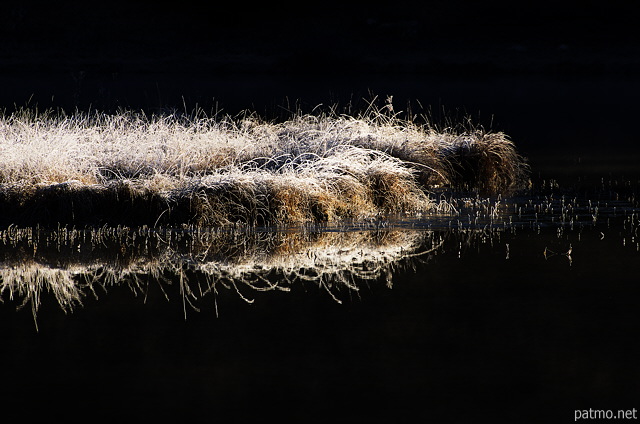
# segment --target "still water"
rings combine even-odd
[[[174,415],[185,421],[204,419],[223,422],[272,417],[299,422],[343,418],[357,421],[422,422],[569,422],[576,409],[629,409],[639,407],[640,299],[640,210],[637,178],[582,176],[571,181],[535,180],[532,192],[516,198],[451,198],[455,210],[414,219],[388,219],[363,223],[280,229],[265,228],[249,232],[191,228],[7,229],[0,232],[1,337],[2,382],[0,396],[4,416],[17,417],[45,411],[53,419],[73,416],[152,419]]]

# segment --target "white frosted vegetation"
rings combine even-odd
[[[173,212],[189,203],[189,210],[182,215],[193,222],[215,225],[239,221],[251,224],[363,218],[381,214],[414,213],[434,207],[428,193],[435,188],[478,189],[493,193],[517,189],[526,178],[526,167],[511,141],[501,133],[437,131],[427,124],[421,125],[376,110],[357,117],[334,114],[296,115],[283,122],[267,122],[251,114],[235,117],[148,116],[125,112],[118,114],[64,115],[40,114],[25,111],[0,118],[0,183],[3,191],[31,193],[47,198],[46,188],[60,189],[62,183],[75,182],[68,191],[91,187],[95,194],[127,185],[131,197],[153,194]]]

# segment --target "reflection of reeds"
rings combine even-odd
[[[77,115],[70,116],[24,111],[0,118],[0,207],[8,212],[2,214],[0,224],[41,225],[106,223],[135,225],[176,224],[218,225],[230,224],[267,225],[359,219],[384,214],[414,213],[435,207],[428,193],[436,187],[497,193],[518,189],[526,178],[526,166],[511,142],[503,133],[487,133],[479,129],[437,131],[427,124],[422,125],[371,109],[357,117],[334,114],[295,115],[285,122],[265,122],[250,114],[237,118],[223,117],[146,116],[134,113]]]
[[[76,268],[60,269],[43,267],[37,264],[32,263],[0,268],[0,294],[12,301],[22,299],[19,309],[30,305],[37,327],[36,314],[41,302],[42,293],[52,293],[60,306],[65,312],[71,312],[76,305],[80,305],[83,296],[82,289],[75,280],[74,276],[81,271]]]
[[[340,290],[356,291],[363,280],[384,280],[390,286],[392,270],[405,258],[436,248],[438,242],[431,232],[417,232],[394,230],[339,231],[251,232],[194,229],[181,231],[119,228],[106,228],[94,230],[78,230],[61,227],[54,231],[45,231],[37,228],[21,229],[13,227],[0,232],[0,293],[11,300],[22,299],[22,306],[30,304],[35,317],[43,292],[52,292],[64,311],[71,311],[89,293],[95,293],[95,286],[106,287],[127,283],[134,291],[145,291],[150,280],[159,282],[161,287],[178,286],[183,301],[195,307],[200,298],[212,293],[217,299],[220,290],[231,289],[248,301],[248,291],[290,290],[294,283],[310,283],[325,291],[337,301]]]

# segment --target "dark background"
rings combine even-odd
[[[529,75],[574,79],[586,76],[635,76],[640,71],[636,8],[632,2],[582,1],[579,6],[555,1],[517,2],[476,2],[453,0],[416,2],[400,1],[373,4],[366,2],[268,3],[208,2],[206,7],[197,2],[160,3],[116,1],[104,2],[13,2],[3,6],[0,21],[0,74],[5,80],[0,101],[5,108],[36,103],[47,106],[109,109],[114,107],[155,108],[183,108],[183,99],[207,108],[217,100],[233,112],[254,106],[261,111],[287,98],[305,103],[349,100],[376,88],[376,81],[387,82],[389,93],[374,93],[380,95],[394,94],[393,85],[436,78],[474,79]],[[401,87],[408,99],[429,93],[423,89],[409,96],[410,87]]]
[[[155,73],[178,72],[218,74],[240,72],[246,74],[272,73],[345,75],[388,72],[451,73],[470,76],[479,73],[553,73],[638,72],[637,17],[635,2],[583,1],[578,5],[554,1],[518,2],[477,2],[450,0],[417,2],[401,1],[380,3],[360,2],[273,3],[215,2],[202,3],[186,1],[161,4],[157,2],[131,2],[116,0],[108,2],[14,2],[3,7],[1,27],[3,72],[78,72],[117,73],[140,72]]]

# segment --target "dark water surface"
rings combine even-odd
[[[2,232],[2,303],[0,307],[0,404],[7,419],[43,414],[51,419],[91,418],[207,420],[221,422],[275,419],[288,422],[351,420],[358,422],[571,422],[577,409],[640,409],[640,313],[639,167],[634,103],[640,89],[639,81],[612,77],[592,79],[502,78],[459,81],[404,79],[345,82],[340,88],[329,82],[289,81],[285,78],[254,81],[218,81],[196,93],[199,80],[165,82],[156,74],[127,79],[87,75],[82,86],[62,87],[41,79],[38,88],[24,81],[5,81],[12,99],[28,98],[31,88],[43,96],[65,96],[81,105],[99,92],[122,99],[127,92],[130,106],[158,99],[158,107],[177,106],[179,101],[165,99],[182,92],[191,103],[218,95],[226,108],[275,109],[276,93],[290,93],[312,105],[343,100],[371,89],[380,95],[395,94],[397,101],[417,98],[426,103],[494,117],[495,129],[507,132],[531,162],[534,191],[515,198],[494,199],[454,215],[329,229],[290,230],[283,236],[266,231],[258,235],[174,233],[138,233],[116,230],[93,236],[62,229],[57,234]],[[51,282],[79,282],[80,292],[53,292]]]
[[[206,418],[223,422],[271,417],[292,422],[322,421],[338,418],[362,421],[487,422],[567,422],[576,409],[630,409],[636,407],[640,390],[639,335],[640,214],[636,181],[607,180],[604,188],[592,186],[582,191],[543,190],[532,196],[458,204],[458,213],[429,219],[382,222],[346,228],[317,228],[281,233],[266,230],[251,234],[137,231],[122,229],[99,234],[61,229],[56,232],[19,233],[16,229],[3,232],[3,300],[0,333],[3,370],[1,397],[7,415],[23,416],[26,411],[47,411],[48,416],[64,419],[70,415],[151,419],[174,416],[186,421]],[[57,272],[67,272],[80,290],[78,303],[51,289],[65,280]],[[22,309],[15,311],[25,298],[30,299]],[[33,287],[20,293],[19,285]],[[37,314],[32,308],[40,296]]]

